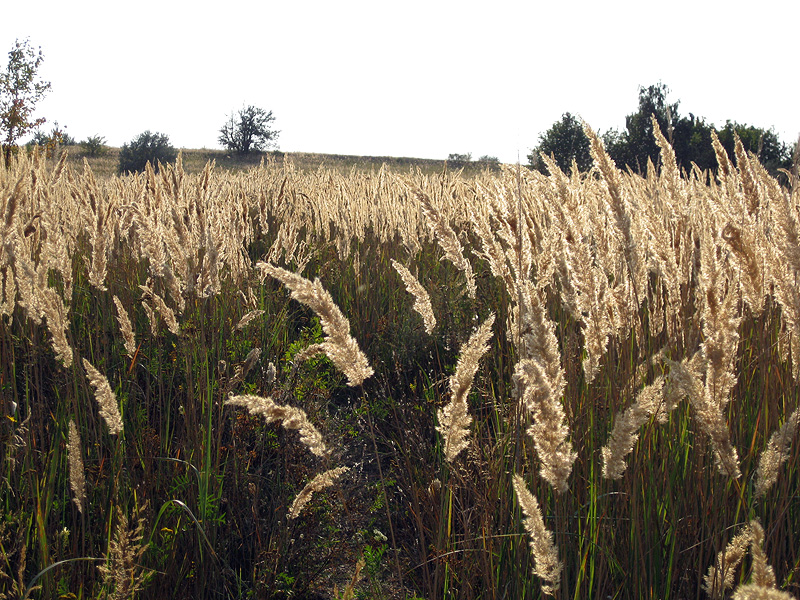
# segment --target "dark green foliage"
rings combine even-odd
[[[97,135],[93,135],[82,141],[81,144],[83,151],[86,155],[94,157],[104,155],[107,151],[106,140],[103,136]]]
[[[654,115],[663,134],[672,142],[673,136],[672,124],[678,120],[678,103],[671,104],[667,102],[668,89],[662,82],[645,88],[640,86],[638,110],[626,117],[626,128],[622,133],[607,136],[604,141],[609,154],[620,168],[631,167],[635,172],[644,173],[648,160],[658,164],[660,151],[653,134],[651,115]]]
[[[37,145],[41,147],[54,148],[59,145],[64,146],[71,146],[76,144],[75,139],[65,131],[66,127],[59,126],[58,122],[55,122],[49,134],[38,129],[28,145]]]
[[[160,133],[152,133],[148,130],[133,139],[130,143],[123,145],[120,151],[118,170],[121,173],[144,171],[146,165],[149,161],[154,169],[158,170],[158,164],[173,162],[177,156],[176,150],[170,143],[167,135]]]
[[[625,131],[612,130],[603,134],[603,140],[609,154],[620,169],[630,169],[638,173],[645,173],[649,160],[655,165],[659,164],[660,152],[654,138],[651,116],[655,116],[661,130],[673,147],[679,167],[688,172],[694,165],[704,170],[716,170],[717,160],[711,143],[712,131],[716,132],[729,157],[734,156],[735,136],[740,138],[747,152],[755,154],[771,174],[776,175],[779,169],[789,169],[792,163],[790,147],[781,142],[774,131],[729,121],[720,129],[691,113],[686,117],[679,116],[678,102],[668,103],[667,98],[669,90],[664,84],[660,83],[639,89],[639,103],[637,111],[627,116]]]
[[[539,145],[528,155],[529,165],[542,172],[546,172],[546,168],[540,157],[540,153],[553,157],[556,163],[562,171],[569,172],[574,160],[580,172],[588,170],[592,164],[589,141],[584,132],[582,124],[578,118],[568,112],[563,114],[561,120],[557,122],[539,138]]]
[[[220,130],[219,142],[224,148],[241,155],[245,155],[255,152],[261,152],[276,145],[276,141],[280,132],[271,128],[275,118],[271,111],[267,112],[263,109],[253,106],[248,106],[239,110],[237,114],[232,114]]]

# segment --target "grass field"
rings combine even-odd
[[[441,172],[446,169],[463,171],[467,176],[479,174],[485,170],[496,171],[500,165],[478,161],[454,164],[443,160],[424,159],[403,157],[375,157],[292,152],[287,153],[276,151],[242,156],[222,150],[194,149],[181,149],[184,172],[188,174],[196,174],[202,172],[207,162],[212,161],[219,170],[234,172],[243,171],[258,166],[263,159],[268,164],[271,160],[278,166],[283,166],[285,160],[290,161],[295,168],[302,171],[314,171],[321,168],[343,174],[349,174],[351,170],[363,171],[378,170],[384,165],[396,173],[407,173],[413,169],[429,175]],[[94,156],[86,155],[79,146],[70,146],[56,151],[67,150],[67,163],[75,169],[82,170],[85,158],[96,177],[109,177],[117,174],[119,158],[119,148],[107,147],[102,155]]]
[[[213,151],[184,151],[177,163],[136,175],[116,176],[114,154],[90,160],[22,155],[0,166],[0,516],[0,598],[518,599],[537,598],[788,598],[800,596],[799,400],[800,353],[800,192],[796,169],[783,187],[740,147],[731,158],[717,145],[718,173],[678,173],[670,147],[661,135],[662,159],[643,176],[617,170],[592,132],[594,167],[590,173],[563,173],[551,163],[549,177],[518,166],[452,171],[442,164],[295,154],[244,164]]]

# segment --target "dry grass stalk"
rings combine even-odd
[[[710,567],[704,578],[704,589],[712,599],[717,600],[722,598],[726,590],[733,587],[736,570],[745,556],[752,537],[752,527],[748,524],[740,533],[733,537],[724,550],[718,553],[715,564]]]
[[[595,165],[600,170],[607,193],[603,195],[607,207],[623,240],[622,249],[630,280],[633,285],[634,298],[639,302],[644,278],[644,262],[640,259],[637,241],[634,235],[634,224],[631,216],[632,212],[623,188],[623,179],[613,160],[607,152],[602,141],[588,125],[584,122],[584,131],[590,142],[590,149]]]
[[[117,318],[122,336],[124,341],[124,346],[127,354],[130,358],[134,357],[137,348],[132,325],[127,312],[116,295],[112,296],[117,310]]]
[[[242,317],[234,329],[241,331],[246,328],[248,324],[257,318],[264,314],[265,311],[261,310],[251,310]]]
[[[119,411],[117,400],[105,376],[92,366],[90,362],[84,358],[82,362],[90,383],[95,389],[95,397],[98,404],[100,414],[107,424],[110,435],[117,435],[123,431],[123,423],[121,415]]]
[[[92,232],[91,238],[92,252],[92,257],[88,277],[89,283],[100,291],[104,291],[107,289],[104,282],[107,274],[107,257],[105,220],[107,216],[104,211],[102,206],[98,205],[96,209],[95,222],[95,227]],[[111,208],[109,204],[109,213]]]
[[[672,398],[667,404],[675,403],[684,397],[688,397],[693,409],[694,419],[709,438],[717,467],[721,473],[735,479],[741,475],[739,468],[738,453],[731,443],[730,434],[724,414],[710,392],[708,385],[704,385],[699,374],[704,368],[705,359],[701,351],[691,359],[678,362],[663,360],[671,368],[664,396]]]
[[[554,323],[547,318],[540,294],[527,280],[521,286],[520,295],[521,305],[514,308],[510,335],[517,336],[515,340],[521,359],[515,367],[513,378],[519,392],[519,398],[534,420],[527,432],[532,438],[541,464],[541,474],[559,493],[568,490],[568,479],[577,455],[572,448],[562,400],[565,383],[558,342],[554,332]]]
[[[162,297],[155,293],[151,293],[151,300],[156,310],[162,317],[170,332],[177,336],[181,335],[180,327],[176,318],[175,313],[170,307],[168,307]]]
[[[433,311],[430,298],[426,290],[414,276],[406,267],[392,259],[391,264],[400,275],[406,287],[406,290],[415,297],[415,302],[413,308],[422,316],[425,326],[426,333],[431,334],[436,324],[436,320]]]
[[[732,600],[795,600],[794,596],[786,592],[773,588],[768,588],[754,584],[742,584],[736,588],[732,596]]]
[[[328,487],[332,486],[339,477],[349,470],[348,467],[338,467],[316,475],[310,482],[306,484],[299,494],[295,497],[288,514],[289,519],[296,519],[300,514],[305,506],[311,499],[313,494],[319,492]]]
[[[328,291],[324,289],[319,279],[311,281],[284,269],[260,261],[256,266],[263,272],[279,280],[290,290],[292,298],[308,306],[319,316],[321,325],[326,337],[323,343],[314,345],[303,352],[305,358],[323,351],[328,357],[347,377],[349,386],[357,386],[374,373],[366,357],[350,334],[350,324],[333,301]]]
[[[755,493],[757,498],[763,496],[777,480],[779,469],[789,458],[790,445],[798,433],[800,426],[800,407],[789,416],[779,430],[773,433],[759,460],[756,473]]]
[[[616,480],[621,478],[626,468],[625,457],[632,452],[634,446],[638,439],[640,427],[645,424],[659,411],[659,407],[664,403],[664,377],[658,377],[652,384],[639,391],[636,398],[636,402],[615,418],[610,440],[601,450],[603,461],[603,477]]]
[[[230,397],[225,401],[225,405],[241,406],[247,409],[250,414],[265,416],[267,423],[279,421],[285,429],[299,430],[301,442],[305,444],[312,453],[321,457],[326,455],[328,451],[319,432],[308,419],[305,412],[298,408],[277,404],[270,398],[254,395],[240,395]]]
[[[98,566],[98,570],[101,574],[106,591],[113,590],[108,597],[112,600],[131,600],[144,587],[150,577],[151,573],[141,567],[141,560],[149,544],[142,544],[145,523],[143,517],[138,517],[136,527],[131,529],[127,516],[120,511],[114,535],[110,540],[105,564]]]
[[[431,229],[444,253],[444,257],[455,265],[466,276],[467,292],[468,296],[473,299],[476,297],[476,283],[471,264],[468,259],[464,256],[462,247],[455,232],[445,217],[433,205],[428,195],[416,188],[415,193],[420,202],[422,211]]]
[[[56,358],[61,361],[65,368],[69,368],[73,362],[73,350],[68,341],[66,335],[66,331],[69,327],[69,321],[66,315],[66,309],[62,300],[58,293],[53,289],[48,287],[40,290],[39,295],[43,314],[46,320],[47,327],[52,336],[52,345],[56,354]]]
[[[716,564],[710,567],[704,579],[704,589],[715,600],[722,598],[725,591],[733,586],[736,569],[742,561],[749,547],[752,559],[752,569],[750,583],[740,585],[734,590],[732,598],[736,600],[793,600],[793,596],[776,588],[776,579],[774,570],[768,563],[763,549],[764,533],[762,526],[757,520],[752,520],[745,528],[731,540],[725,550],[717,555]]]
[[[710,438],[718,470],[734,479],[740,476],[738,453],[732,445],[724,411],[730,400],[732,389],[737,379],[735,366],[739,341],[738,327],[741,319],[737,314],[737,296],[733,281],[727,276],[728,266],[718,255],[719,247],[711,238],[707,232],[700,241],[703,260],[700,275],[700,285],[703,295],[704,303],[701,311],[704,339],[701,345],[705,367],[705,386],[702,396],[690,396],[698,422]]]
[[[526,518],[523,523],[525,528],[531,539],[530,543],[534,558],[534,573],[547,583],[542,585],[542,592],[547,595],[554,596],[560,585],[560,579],[563,565],[558,559],[558,551],[555,545],[553,533],[546,529],[537,499],[528,489],[523,478],[518,474],[513,475],[513,486],[520,506]]]
[[[491,328],[496,318],[492,313],[471,336],[461,349],[455,372],[450,379],[451,398],[449,403],[437,412],[439,424],[436,428],[444,439],[444,452],[447,462],[452,463],[460,452],[468,446],[469,427],[473,418],[469,415],[467,399],[482,356],[489,350],[488,341],[492,335]]]
[[[733,600],[794,600],[794,596],[786,592],[777,589],[774,569],[768,564],[766,555],[763,549],[764,537],[764,530],[758,521],[754,520],[748,525],[749,535],[749,544],[752,560],[752,571],[750,583],[739,585],[734,591],[732,596]]]
[[[78,509],[82,514],[86,500],[85,477],[84,465],[82,457],[81,442],[77,428],[73,420],[70,420],[68,434],[68,457],[70,486],[74,494],[73,501]]]

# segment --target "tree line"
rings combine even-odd
[[[691,113],[683,117],[679,111],[679,102],[671,103],[666,99],[669,91],[666,85],[660,83],[640,88],[637,111],[626,116],[624,130],[609,130],[601,136],[608,152],[620,169],[641,173],[646,173],[648,161],[658,165],[660,152],[653,135],[652,114],[673,147],[679,167],[689,172],[694,164],[702,170],[716,169],[717,161],[712,144],[712,132],[715,132],[729,156],[733,155],[736,136],[740,139],[746,151],[756,154],[763,165],[775,176],[782,169],[791,170],[795,148],[781,141],[775,131],[729,120],[720,128]],[[529,166],[542,172],[547,171],[540,154],[553,157],[560,168],[568,172],[574,163],[580,171],[587,171],[592,165],[589,141],[584,132],[581,120],[567,111],[562,117],[540,136],[538,144],[528,156]]]

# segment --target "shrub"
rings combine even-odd
[[[177,156],[177,151],[170,143],[167,135],[160,133],[152,133],[148,130],[139,135],[129,143],[122,146],[120,152],[118,169],[119,173],[140,172],[144,170],[148,161],[157,171],[159,163],[173,162]]]
[[[93,157],[104,155],[107,151],[106,145],[105,144],[106,140],[103,136],[97,135],[93,135],[82,141],[81,146],[85,155]]]

